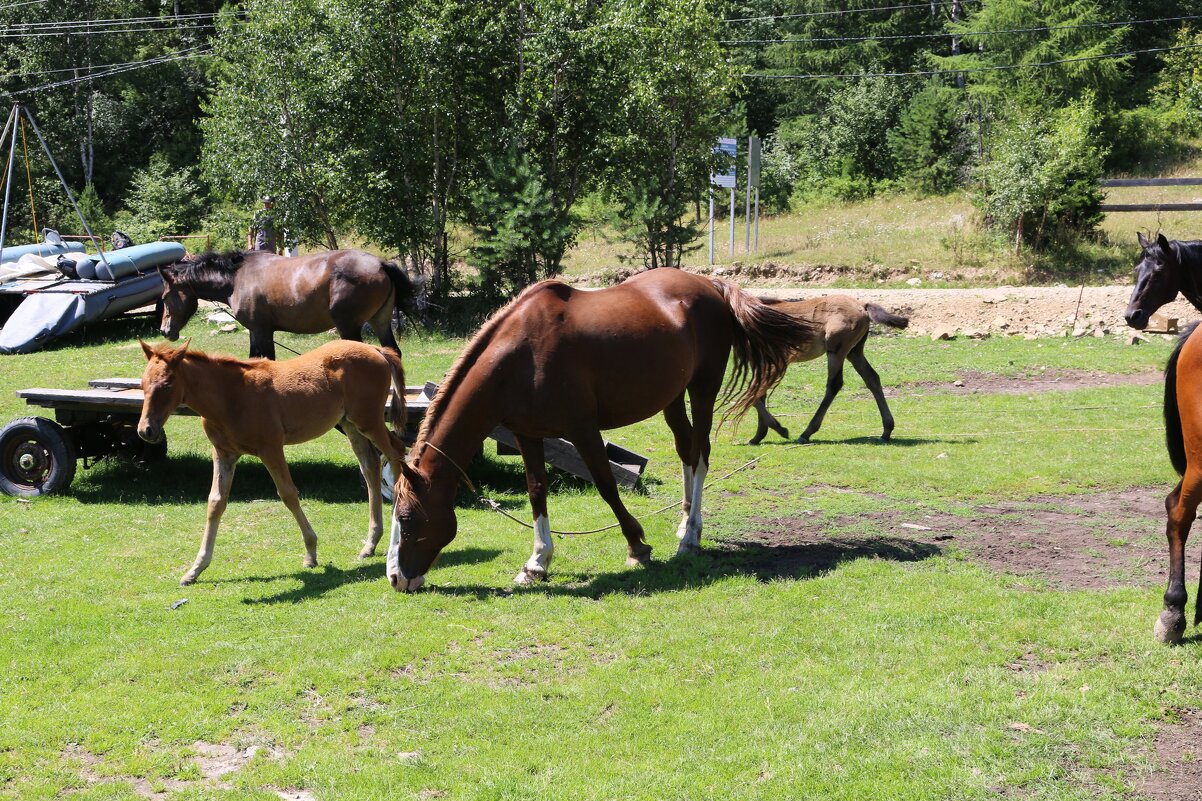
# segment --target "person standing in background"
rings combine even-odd
[[[273,208],[273,199],[270,195],[262,197],[263,207],[256,212],[247,235],[247,250],[268,251],[280,255],[280,235],[275,223]]]

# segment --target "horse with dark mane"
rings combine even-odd
[[[807,300],[779,300],[763,298],[764,302],[799,319],[807,320],[815,324],[820,335],[805,349],[794,354],[792,362],[809,361],[825,354],[827,358],[827,380],[825,394],[810,422],[796,442],[805,444],[818,431],[829,407],[843,386],[844,361],[850,360],[877,403],[883,424],[882,441],[889,441],[895,423],[885,398],[879,376],[863,354],[872,321],[895,328],[907,328],[909,320],[873,303],[865,303],[846,295],[829,295]],[[758,418],[757,431],[748,444],[759,444],[770,429],[789,439],[789,433],[767,409],[765,396],[754,402]]]
[[[710,431],[729,356],[734,351],[734,365],[725,396],[732,397],[745,382],[746,387],[734,403],[733,414],[742,414],[783,376],[793,351],[805,347],[815,336],[813,325],[765,305],[729,283],[665,267],[639,274],[619,285],[596,291],[580,291],[554,280],[533,285],[483,325],[451,369],[425,415],[411,457],[397,477],[387,575],[395,590],[416,591],[440,551],[456,537],[455,494],[467,465],[487,435],[499,424],[514,432],[523,458],[534,521],[534,550],[514,581],[522,584],[546,577],[553,550],[547,507],[547,486],[543,438],[562,437],[572,441],[590,471],[600,494],[613,511],[628,545],[628,565],[648,562],[651,551],[639,522],[625,509],[609,466],[601,430],[630,425],[662,411],[673,435],[684,478],[683,516],[677,532],[680,553],[700,548],[702,491],[710,460]],[[685,411],[687,394],[693,418]]]
[[[383,345],[399,351],[391,326],[392,311],[408,302],[414,290],[403,268],[360,250],[322,251],[297,257],[281,257],[266,251],[207,252],[193,259],[160,269],[164,284],[161,335],[174,342],[180,331],[196,311],[199,299],[226,303],[234,316],[250,332],[250,355],[275,359],[274,331],[280,330],[311,335],[334,328],[342,339],[361,341],[363,324],[369,322]]]
[[[1189,241],[1169,240],[1161,233],[1154,241],[1147,239],[1140,231],[1137,235],[1142,251],[1141,259],[1136,266],[1136,282],[1125,315],[1128,325],[1138,330],[1145,330],[1152,314],[1181,294],[1196,308],[1202,311],[1202,241]]]

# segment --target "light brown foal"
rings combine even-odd
[[[881,415],[883,427],[882,440],[889,441],[895,423],[885,399],[879,376],[865,358],[864,349],[871,321],[897,328],[906,328],[909,319],[895,314],[875,304],[865,303],[847,295],[830,295],[807,300],[789,301],[761,298],[764,303],[797,319],[815,324],[820,335],[804,347],[795,351],[791,361],[795,363],[813,360],[826,353],[828,372],[825,395],[809,424],[796,442],[808,443],[812,435],[817,432],[829,407],[842,387],[844,362],[850,361],[875,399]],[[748,444],[759,444],[770,428],[788,440],[789,433],[766,408],[766,395],[761,395],[755,403],[758,421],[757,432]]]
[[[382,534],[381,489],[381,452],[396,475],[404,456],[404,443],[386,426],[383,412],[392,386],[393,426],[398,432],[404,424],[404,376],[400,355],[393,350],[342,340],[328,343],[308,353],[282,363],[258,358],[247,361],[189,350],[187,343],[180,347],[141,345],[148,361],[142,380],[144,402],[137,434],[147,442],[162,442],[164,421],[182,403],[201,416],[203,428],[213,447],[213,477],[203,538],[194,564],[181,579],[181,585],[192,584],[211,561],[219,522],[226,508],[237,460],[243,455],[258,456],[269,472],[280,496],[301,529],[306,549],[304,567],[317,566],[317,536],[304,514],[284,454],[284,446],[312,440],[340,424],[352,446],[367,486],[369,505],[369,531],[360,557],[372,556]]]

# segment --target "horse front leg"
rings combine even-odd
[[[613,475],[600,431],[594,428],[587,431],[578,432],[570,438],[589,470],[600,495],[613,511],[628,545],[627,566],[634,566],[649,563],[653,547],[646,543],[641,525],[628,511],[623,504]]]
[[[688,419],[685,406],[685,394],[683,393],[664,409],[664,417],[673,435],[675,449],[682,466],[683,489],[682,510],[682,518],[677,530],[677,538],[681,540],[678,553],[689,550],[693,543],[699,543],[701,525],[700,514],[700,495],[696,490],[696,476],[699,468],[703,479],[707,468],[693,459],[694,428]]]
[[[754,405],[757,415],[757,430],[755,435],[749,440],[748,445],[758,445],[766,435],[769,429],[775,431],[786,439],[790,438],[788,429],[782,426],[779,422],[769,411],[766,406],[766,397],[761,397]]]
[[[534,519],[534,538],[532,555],[518,572],[514,580],[515,584],[524,585],[546,579],[554,549],[549,522],[547,506],[547,479],[543,438],[535,437],[517,436],[518,445],[523,459],[531,508]]]
[[[317,536],[302,510],[299,501],[299,494],[291,477],[282,446],[277,449],[273,449],[257,454],[267,469],[275,484],[280,498],[292,514],[301,531],[306,550],[306,556],[302,563],[305,568],[317,567]]]
[[[1188,598],[1184,573],[1184,550],[1191,525],[1195,517],[1199,498],[1197,494],[1202,475],[1195,475],[1187,469],[1186,475],[1173,491],[1167,496],[1165,503],[1167,515],[1166,533],[1169,549],[1168,585],[1164,597],[1165,608],[1156,621],[1154,632],[1157,641],[1174,645],[1182,640],[1186,627],[1185,608]]]
[[[215,540],[220,521],[226,508],[237,461],[240,457],[235,454],[223,453],[214,448],[212,453],[213,465],[213,478],[207,506],[206,523],[199,551],[193,564],[180,581],[181,586],[192,585],[211,562]]]
[[[845,355],[834,351],[828,351],[827,355],[828,367],[828,376],[825,394],[823,399],[809,424],[797,441],[799,443],[808,444],[812,435],[818,431],[829,407],[843,386],[843,367]]]
[[[250,358],[256,358],[260,357],[272,360],[276,360],[276,353],[274,339],[274,330],[256,328],[250,330],[250,349],[249,354]]]

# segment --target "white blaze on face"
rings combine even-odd
[[[393,576],[400,577],[399,558],[399,550],[403,531],[400,522],[394,515],[392,517],[391,534],[389,548],[387,553],[386,568],[387,575],[391,580]]]

